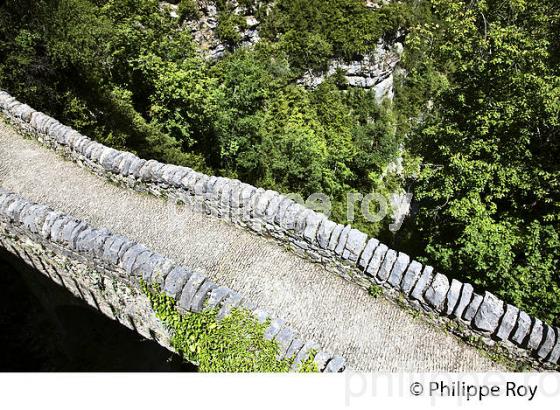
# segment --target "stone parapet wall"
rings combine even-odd
[[[502,347],[512,359],[524,361],[536,368],[558,369],[560,354],[560,330],[547,324],[504,302],[491,293],[477,290],[470,284],[458,281],[414,260],[404,253],[394,250],[349,225],[343,226],[279,193],[254,187],[236,180],[202,174],[188,168],[142,159],[130,153],[116,150],[93,141],[72,129],[18,101],[5,92],[0,92],[0,108],[14,123],[44,144],[56,150],[94,172],[130,188],[166,197],[172,201],[189,204],[202,212],[226,219],[258,234],[272,237],[304,257],[322,264],[329,270],[365,288],[381,286],[388,297],[405,303],[411,307],[425,313],[430,320],[445,324],[459,336],[481,338],[486,345]]]
[[[143,245],[104,229],[97,229],[78,219],[51,209],[44,205],[30,202],[23,198],[0,188],[0,246],[7,250],[111,319],[116,320],[145,337],[156,341],[172,351],[169,332],[155,316],[148,299],[141,289],[141,282],[157,287],[176,300],[179,311],[197,313],[209,308],[219,308],[218,317],[223,317],[236,307],[242,307],[251,311],[261,324],[270,319],[270,324],[264,336],[277,341],[280,351],[279,359],[295,356],[292,371],[314,351],[318,369],[323,372],[339,372],[345,370],[345,359],[322,351],[317,343],[304,340],[280,319],[270,317],[268,313],[237,292],[213,282],[204,275],[177,264],[172,260],[151,251]]]

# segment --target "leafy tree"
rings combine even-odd
[[[431,0],[433,18],[411,30],[408,42],[416,59],[420,52],[423,62],[413,67],[410,81],[414,87],[418,75],[428,72],[430,76],[443,78],[438,91],[432,98],[432,106],[419,124],[409,147],[423,158],[424,168],[415,191],[421,207],[415,219],[416,238],[421,239],[428,257],[448,273],[470,280],[483,288],[490,289],[531,313],[558,323],[560,287],[558,274],[560,201],[560,170],[557,159],[559,154],[560,83],[557,46],[560,5],[554,1],[517,1],[495,0],[472,2]]]

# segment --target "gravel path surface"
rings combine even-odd
[[[258,236],[220,219],[198,213],[186,206],[176,209],[163,200],[113,185],[40,145],[37,141],[26,139],[0,119],[0,185],[34,201],[44,203],[82,219],[98,227],[105,227],[139,242],[187,266],[205,273],[213,280],[246,294],[261,307],[282,318],[307,339],[315,340],[325,349],[344,356],[352,370],[425,372],[448,371],[480,371],[503,370],[476,350],[442,329],[437,328],[381,297],[374,299],[362,289],[328,272],[320,265],[309,262],[286,250],[273,241]]]

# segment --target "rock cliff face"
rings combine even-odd
[[[187,25],[191,29],[194,38],[204,56],[210,59],[214,59],[222,57],[226,50],[226,46],[222,44],[216,34],[216,30],[218,25],[218,11],[214,1],[199,0],[198,4],[200,12],[200,17],[195,20],[191,20],[187,21]],[[240,47],[253,45],[260,39],[258,30],[259,22],[249,9],[239,5],[236,0],[230,1],[233,8],[233,12],[244,19],[246,28],[240,32],[241,38],[239,45]]]
[[[376,98],[379,103],[386,98],[393,99],[394,94],[393,87],[393,74],[399,61],[403,48],[402,43],[398,42],[390,44],[380,39],[374,52],[370,55],[365,55],[359,60],[355,60],[350,62],[334,59],[330,62],[326,72],[318,74],[310,72],[306,73],[300,81],[303,84],[308,87],[313,88],[323,82],[326,77],[334,74],[337,70],[341,70],[349,86],[375,90]]]
[[[390,43],[380,39],[374,52],[368,55],[359,56],[355,61],[345,61],[338,59],[331,60],[325,72],[306,72],[299,82],[309,88],[314,88],[323,82],[327,76],[334,74],[337,70],[341,70],[344,75],[349,86],[375,90],[377,101],[393,98],[393,73],[399,61],[403,48],[402,43],[396,40]],[[225,54],[227,47],[220,40],[217,35],[218,19],[218,11],[215,0],[197,0],[199,15],[196,19],[187,20],[185,24],[192,32],[202,54],[206,59],[215,59],[220,58]],[[251,46],[259,42],[259,21],[252,10],[239,4],[236,0],[228,0],[233,12],[245,20],[245,27],[240,33],[241,39],[238,46],[243,47]],[[365,2],[366,7],[378,8],[389,1],[383,0],[370,0]],[[177,5],[167,4],[173,15],[178,16]]]
[[[225,53],[227,48],[220,40],[217,35],[218,19],[218,9],[215,0],[194,0],[198,9],[198,16],[195,18],[186,19],[185,26],[191,30],[194,39],[198,45],[201,53],[206,59],[214,59],[221,58]],[[257,19],[252,10],[239,4],[236,0],[228,0],[228,4],[232,7],[232,12],[245,20],[245,28],[239,33],[241,38],[238,46],[250,46],[255,44],[260,39],[258,29],[260,23]],[[172,17],[179,18],[179,6],[180,0],[167,0],[161,4],[170,10]]]

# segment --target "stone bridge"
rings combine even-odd
[[[539,369],[557,369],[560,355],[560,331],[487,293],[445,276],[349,226],[339,225],[275,192],[263,190],[235,180],[204,175],[187,168],[163,164],[103,146],[22,103],[3,91],[0,96],[0,245],[106,315],[170,349],[170,332],[156,317],[140,287],[141,280],[158,285],[168,295],[177,300],[178,309],[195,313],[214,305],[225,316],[235,305],[249,309],[260,321],[271,320],[264,337],[277,340],[282,356],[295,357],[297,363],[316,351],[315,361],[320,371],[403,371],[414,372],[506,370],[523,366]],[[367,292],[372,286],[384,290],[377,298]]]

